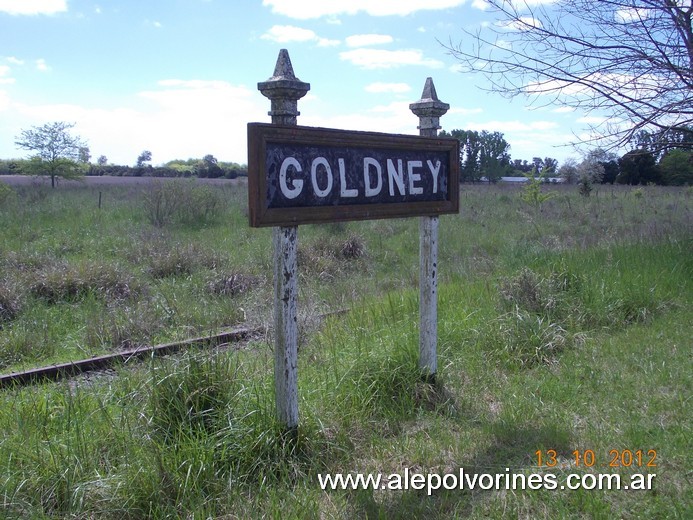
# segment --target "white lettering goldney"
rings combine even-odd
[[[356,179],[351,179],[353,185],[349,186],[346,170],[345,159],[338,157],[336,166],[339,178],[339,198],[353,198],[362,195],[366,197],[376,197],[386,190],[390,197],[423,194],[425,186],[433,194],[438,194],[438,179],[441,169],[441,162],[428,160],[424,161],[418,160],[386,159],[385,165],[376,159],[368,156],[363,158],[362,184]],[[332,166],[326,158],[319,156],[312,160],[309,168],[304,169],[300,162],[294,157],[286,157],[282,162],[279,172],[279,185],[282,195],[288,199],[293,199],[301,195],[307,182],[309,182],[315,195],[321,198],[329,196],[336,184]],[[430,184],[422,177],[431,176]],[[363,192],[359,191],[361,185]]]

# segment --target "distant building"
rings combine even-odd
[[[524,176],[519,177],[511,176],[504,176],[499,178],[499,182],[518,183],[523,183],[529,180]],[[549,183],[561,183],[565,181],[561,178],[557,177],[549,177],[548,180]],[[483,176],[480,180],[485,182],[489,180]]]

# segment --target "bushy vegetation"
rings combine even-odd
[[[6,389],[0,396],[1,509],[7,518],[313,518],[468,517],[475,518],[686,517],[691,405],[689,395],[692,279],[691,191],[655,187],[595,189],[592,197],[582,198],[573,186],[543,186],[540,212],[523,198],[523,187],[464,186],[459,215],[440,218],[439,373],[434,386],[421,381],[418,365],[418,221],[408,218],[299,228],[299,378],[301,423],[297,439],[287,438],[274,420],[272,351],[270,337],[252,339],[241,345],[190,352],[56,384]],[[213,187],[218,199],[211,219],[169,218],[161,225],[150,219],[149,187],[108,187],[99,210],[97,192],[86,186],[51,191],[36,200],[29,186],[17,188],[12,209],[0,209],[4,225],[0,233],[0,358],[5,371],[78,358],[128,346],[166,341],[240,323],[266,325],[272,322],[270,231],[248,229],[243,185]],[[593,449],[603,463],[611,449],[658,449],[656,491],[436,491],[321,491],[318,473],[356,472],[403,473],[405,468],[419,472],[541,472],[534,452],[551,448],[561,453],[560,475],[587,470],[570,463],[574,449]],[[620,468],[624,476],[646,469]]]
[[[102,162],[90,163],[75,163],[74,171],[80,175],[93,176],[140,177],[183,178],[195,177],[204,178],[219,178],[234,179],[238,177],[247,177],[247,167],[238,163],[218,161],[211,156],[214,161],[212,167],[209,160],[199,159],[173,160],[159,166],[144,164],[132,166],[128,165],[110,164],[104,156]],[[41,175],[41,165],[32,164],[30,160],[24,159],[0,159],[0,175]]]
[[[197,184],[193,181],[183,182],[175,181],[171,182],[152,182],[148,187],[145,194],[145,205],[148,218],[151,224],[160,227],[173,221],[181,224],[196,225],[201,226],[207,224],[218,216],[221,201],[218,192],[208,186]]]

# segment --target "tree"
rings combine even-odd
[[[138,156],[136,164],[137,168],[143,168],[145,162],[150,162],[152,159],[152,155],[151,151],[147,150],[145,150]]]
[[[448,133],[444,131],[440,135],[457,138],[460,142],[461,181],[474,182],[484,177],[490,182],[495,182],[510,169],[509,145],[501,132],[476,131],[455,129]]]
[[[635,136],[633,143],[637,149],[641,149],[653,154],[658,161],[670,150],[677,149],[691,149],[690,143],[693,142],[693,127],[687,127],[685,128],[674,129],[654,134],[645,130],[638,132]]]
[[[509,172],[510,158],[509,152],[510,146],[505,139],[501,132],[492,132],[482,131],[479,137],[481,145],[480,150],[479,163],[481,174],[490,182],[495,182]]]
[[[72,179],[81,177],[83,173],[77,162],[88,153],[88,148],[85,143],[80,137],[71,135],[70,131],[76,124],[63,122],[52,122],[27,130],[22,130],[20,135],[16,137],[15,146],[34,152],[23,168],[24,174],[50,176],[52,188],[56,186],[56,178]]]
[[[577,167],[577,171],[578,183],[587,183],[592,184],[597,183],[601,183],[604,173],[604,166],[599,162],[589,158],[582,161]]]
[[[614,184],[616,181],[620,172],[619,162],[616,159],[601,163],[604,168],[604,172],[601,180],[602,184]]]
[[[222,169],[218,164],[217,159],[213,155],[209,154],[204,156],[202,160],[198,162],[195,166],[195,172],[197,176],[202,178],[206,177],[211,178],[217,178],[221,177],[225,174]]]
[[[478,132],[465,130],[456,129],[449,133],[442,131],[441,135],[455,138],[459,140],[460,144],[460,182],[474,182],[480,180],[479,162],[480,144]]]
[[[560,167],[557,172],[559,177],[562,178],[564,183],[571,184],[577,182],[578,176],[577,161],[573,158],[567,158]]]
[[[635,185],[640,184],[645,185],[651,183],[661,183],[661,177],[653,155],[639,150],[635,150],[627,153],[618,161],[620,172],[617,178],[617,183]]]
[[[89,164],[91,158],[91,154],[90,150],[88,146],[82,146],[79,148],[78,155],[78,162],[84,164]]]
[[[677,149],[675,149],[668,152],[659,162],[659,167],[662,177],[662,181],[667,185],[693,185],[693,152]]]
[[[487,0],[486,4],[497,17],[497,23],[486,25],[476,33],[470,33],[469,45],[461,43],[447,47],[461,63],[465,72],[481,72],[491,81],[490,90],[508,96],[527,95],[538,105],[558,104],[608,118],[592,127],[592,136],[582,140],[605,143],[614,148],[630,142],[641,131],[651,132],[656,142],[658,135],[691,128],[693,121],[693,31],[691,25],[693,7],[689,0],[559,0],[552,2],[509,0]],[[693,134],[687,132],[685,145],[693,148]]]
[[[523,201],[541,211],[543,203],[555,196],[555,192],[542,192],[541,187],[542,181],[541,179],[549,176],[549,171],[544,171],[538,172],[535,168],[530,172],[525,174],[527,180],[520,195]]]
[[[543,161],[544,167],[547,170],[548,174],[552,175],[556,173],[557,171],[558,166],[558,162],[556,159],[549,157],[545,157]]]
[[[522,174],[526,173],[531,172],[534,167],[531,163],[530,165],[527,160],[516,159],[512,161],[511,167],[518,172],[522,173]]]

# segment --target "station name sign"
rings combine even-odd
[[[249,225],[256,227],[371,219],[437,215],[459,212],[459,140],[452,138],[425,137],[296,126],[284,126],[256,123],[248,123]]]

